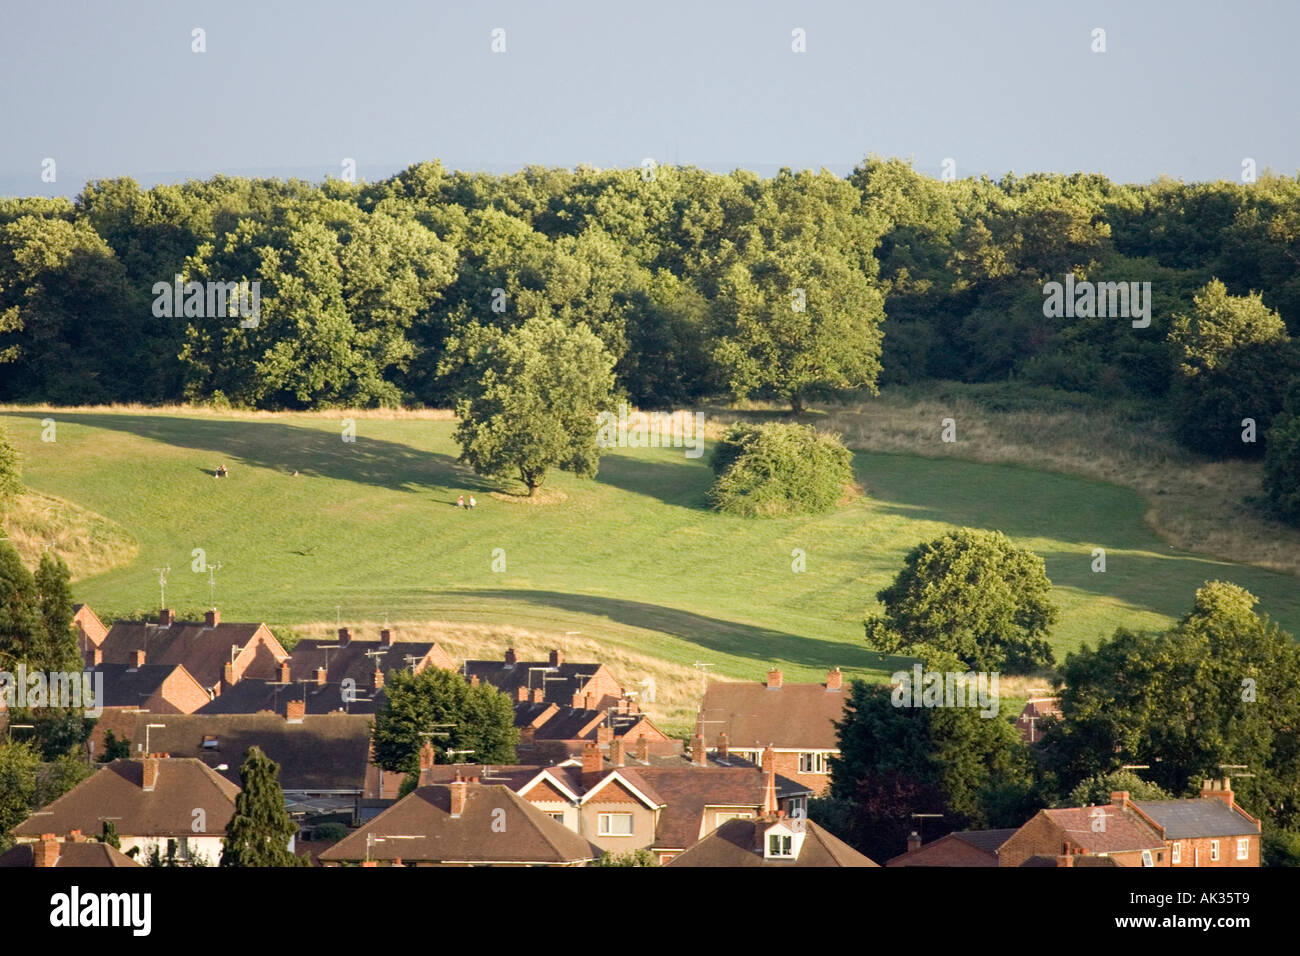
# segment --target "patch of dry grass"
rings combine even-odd
[[[1263,500],[1262,467],[1258,462],[1209,460],[1182,449],[1156,415],[1118,407],[1095,412],[1063,407],[1051,410],[996,410],[969,398],[934,399],[903,392],[889,392],[856,404],[826,406],[809,418],[818,426],[841,434],[846,445],[856,450],[955,458],[985,463],[1023,466],[1104,481],[1137,490],[1147,503],[1146,523],[1167,543],[1179,549],[1300,575],[1300,530],[1274,520],[1252,502]],[[731,420],[775,415],[783,410],[780,406],[751,402],[747,408],[713,409],[711,428],[717,434]],[[941,422],[948,417],[956,422],[956,443],[941,442]]]
[[[44,550],[50,548],[67,562],[73,582],[127,564],[137,556],[138,544],[124,529],[101,515],[55,497],[29,491],[13,501],[0,521],[0,525],[26,566],[35,569]]]
[[[459,664],[466,659],[500,659],[512,646],[522,659],[545,660],[551,649],[560,648],[568,661],[605,663],[627,690],[639,692],[643,709],[661,730],[671,734],[688,734],[693,728],[703,689],[700,671],[594,638],[500,624],[436,621],[402,621],[390,623],[395,641],[437,641]],[[336,635],[338,624],[331,622],[317,622],[292,628],[296,638],[328,639]],[[376,622],[343,622],[359,639],[377,639],[381,624]],[[652,703],[644,699],[646,679],[654,680],[656,700]]]

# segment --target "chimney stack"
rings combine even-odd
[[[718,758],[721,760],[727,760],[729,755],[729,745],[727,733],[724,731],[719,734],[717,748]]]
[[[291,683],[291,666],[289,660],[287,659],[279,664],[279,682],[285,684]]]
[[[767,681],[766,685],[768,689],[779,689],[782,685],[782,671],[774,666],[767,674]]]
[[[530,695],[528,688],[521,684],[516,691],[516,698],[517,702],[528,702]]]
[[[597,729],[597,744],[609,744],[613,739],[613,728],[607,724],[602,724]]]
[[[53,833],[41,834],[39,842],[33,846],[33,866],[43,868],[54,867],[60,855],[59,841]]]
[[[1111,804],[1126,810],[1131,794],[1127,791],[1113,791],[1110,796]]]
[[[826,687],[827,691],[841,691],[843,684],[843,677],[841,669],[837,667],[827,671]]]
[[[558,649],[552,649],[549,654],[549,664],[553,667],[558,667],[564,663],[564,655],[562,651]]]
[[[533,703],[544,703],[544,696],[545,692],[544,687],[536,687],[531,692],[531,698]]]
[[[384,674],[381,668],[376,667],[373,674],[372,685],[372,689],[375,691],[382,689],[384,685]]]
[[[214,607],[205,612],[205,627],[214,628],[220,624],[220,612]]]
[[[506,664],[512,666],[517,664],[517,656],[515,648],[509,648],[505,653],[504,659]]]
[[[421,748],[419,752],[419,768],[421,772],[428,770],[433,768],[436,762],[436,752],[430,740],[426,740]]]
[[[450,815],[454,818],[458,818],[463,814],[467,800],[467,791],[468,783],[461,776],[458,770],[454,781],[449,784],[450,796]]]
[[[142,791],[151,792],[155,790],[159,769],[159,758],[152,754],[143,759],[142,764]]]
[[[610,741],[609,746],[610,762],[616,767],[623,767],[625,763],[625,744],[623,738],[615,738]]]
[[[393,643],[391,630],[387,628],[383,628],[380,632],[380,638],[381,646],[386,647],[391,647]]]
[[[338,642],[340,646],[349,646],[351,639],[351,634],[349,629],[345,627],[340,627],[338,630]]]
[[[603,761],[599,746],[594,742],[590,741],[584,744],[582,755],[582,773],[584,778],[594,774],[599,774],[603,769]]]
[[[92,651],[92,666],[99,667],[103,661],[103,652],[101,647],[95,647]]]
[[[762,753],[761,764],[761,769],[766,773],[775,772],[775,753],[773,745],[769,743],[764,749]]]
[[[1204,799],[1219,799],[1229,807],[1233,807],[1235,802],[1234,792],[1232,791],[1230,778],[1225,777],[1221,780],[1213,779],[1208,779],[1204,781],[1200,796]]]
[[[146,652],[142,649],[138,649],[132,652],[132,668],[137,670],[145,665],[146,657]]]
[[[160,611],[158,623],[160,627],[171,627],[175,622],[175,612],[170,609],[164,608]]]
[[[470,678],[470,686],[475,687],[479,685],[479,679],[477,674],[473,674]]]
[[[649,744],[649,739],[645,736],[641,736],[638,741],[637,756],[638,761],[644,764],[649,764],[650,753]]]
[[[708,765],[707,752],[705,745],[704,737],[702,733],[697,732],[692,739],[692,761],[694,765],[703,767]]]
[[[327,672],[326,668],[322,666],[317,668],[316,673],[316,681],[319,686],[324,686],[327,682]]]
[[[223,665],[223,679],[226,686],[229,687],[233,686],[236,682],[234,674],[234,664],[228,661]]]
[[[300,699],[288,700],[286,706],[286,721],[289,723],[302,723],[305,716],[305,700]]]
[[[768,770],[765,775],[765,789],[763,814],[765,816],[777,813],[778,807],[776,792],[775,777],[776,775],[774,770]]]
[[[907,851],[910,852],[914,851],[920,848],[922,844],[921,837],[917,831],[912,831],[907,838]]]

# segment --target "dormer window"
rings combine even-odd
[[[780,822],[769,827],[766,832],[763,845],[765,858],[777,860],[792,860],[798,857],[804,837],[803,833],[795,832],[786,822]]]

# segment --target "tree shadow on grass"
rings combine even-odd
[[[59,414],[59,420],[89,427],[115,430],[176,447],[213,453],[213,468],[201,468],[210,478],[219,460],[281,472],[358,482],[397,491],[426,492],[432,488],[462,489],[480,494],[499,489],[497,483],[480,478],[449,455],[416,449],[403,444],[357,435],[355,442],[344,442],[337,433],[267,420],[221,420],[179,416],[108,413]],[[38,418],[50,417],[48,412],[10,411],[6,416]]]
[[[696,465],[699,460],[685,459],[681,449],[658,450],[654,457],[608,454],[602,455],[599,469],[595,481],[621,490],[654,498],[666,504],[697,510],[705,510],[707,506],[706,495],[714,477],[710,469]]]
[[[522,601],[610,620],[625,625],[658,631],[718,653],[829,670],[837,666],[850,669],[894,671],[911,662],[909,658],[879,655],[862,645],[804,637],[772,629],[711,617],[693,612],[630,600],[544,590],[511,589],[474,590],[470,593],[488,600]]]

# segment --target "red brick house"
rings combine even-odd
[[[1236,804],[1230,780],[1205,780],[1199,799],[1159,801],[1135,801],[1135,808],[1161,830],[1169,852],[1170,865],[1174,867],[1259,867],[1261,863],[1261,823]]]
[[[586,743],[606,745],[615,738],[622,739],[627,747],[646,739],[650,744],[652,751],[658,754],[680,753],[680,742],[667,736],[655,726],[648,716],[640,712],[636,701],[622,698],[608,710],[577,708],[567,705],[543,701],[540,687],[530,692],[522,685],[516,690],[515,725],[520,730],[520,742],[516,750],[521,758],[534,761],[560,761],[580,754]]]
[[[279,665],[290,657],[264,623],[222,623],[219,611],[214,608],[206,612],[204,622],[177,622],[172,611],[164,608],[157,622],[116,622],[99,645],[100,663],[131,664],[137,660],[137,653],[142,651],[149,664],[179,664],[213,696],[246,678],[274,679],[279,673]]]
[[[93,665],[93,650],[99,647],[109,631],[88,604],[73,604],[74,614],[71,627],[77,635],[78,645],[84,662],[88,667]]]
[[[1026,743],[1033,744],[1042,741],[1045,723],[1051,719],[1061,719],[1062,713],[1059,704],[1059,698],[1052,697],[1048,698],[1033,698],[1027,701],[1015,723],[1015,727]]]
[[[103,675],[103,699],[100,703],[106,708],[147,712],[155,714],[187,714],[195,712],[211,701],[208,692],[181,664],[146,664],[145,651],[136,651],[134,661],[130,663],[98,663],[91,668],[91,673]],[[100,653],[96,648],[92,655],[98,657]]]
[[[135,860],[108,844],[86,838],[80,831],[73,830],[66,840],[61,840],[53,833],[43,833],[37,841],[19,844],[0,856],[0,868],[38,867],[42,868],[57,867],[81,869],[86,868],[128,868],[141,866]]]
[[[709,750],[725,757],[732,755],[758,763],[766,746],[774,748],[776,772],[811,789],[815,795],[823,796],[830,786],[829,759],[840,752],[834,723],[842,718],[845,698],[842,673],[838,668],[828,672],[825,684],[784,682],[781,670],[772,668],[765,683],[739,682],[713,682],[708,685],[698,718],[697,734],[703,734]]]
[[[553,703],[578,709],[604,711],[619,704],[626,697],[624,689],[604,664],[566,662],[562,650],[551,650],[548,661],[521,661],[513,648],[506,651],[503,661],[466,660],[461,670],[467,680],[476,680],[492,684],[516,701],[524,699],[519,696],[522,687],[529,701]]]

